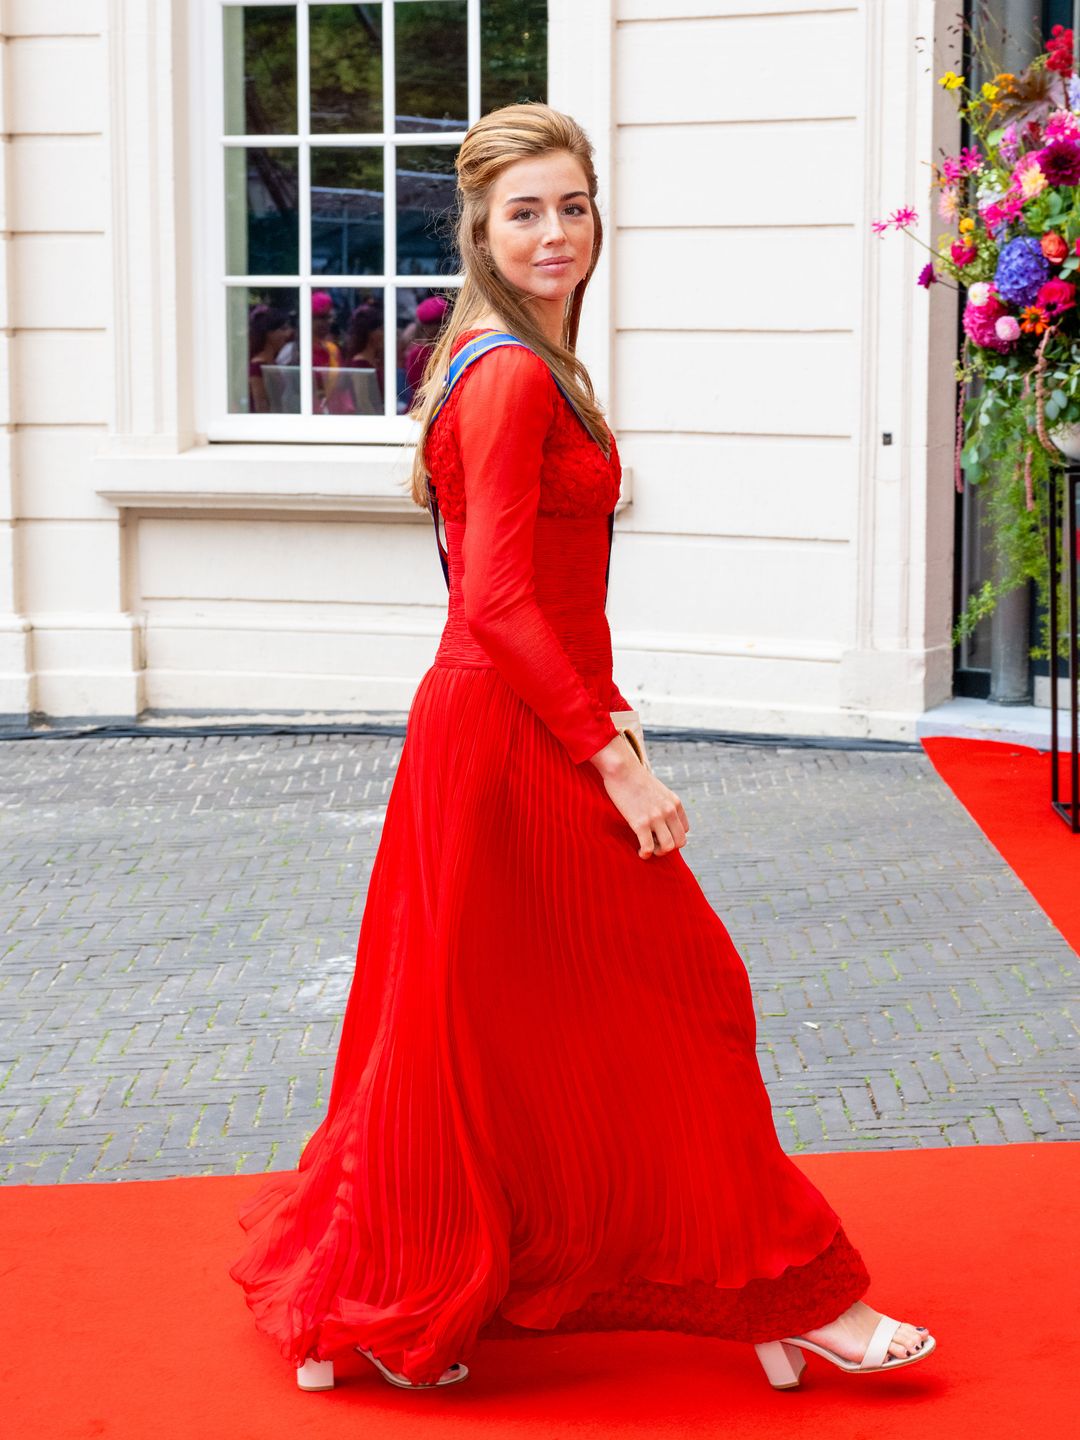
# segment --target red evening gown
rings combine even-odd
[[[830,1322],[866,1291],[870,1276],[835,1212],[780,1145],[755,1051],[756,1015],[746,967],[679,850],[646,859],[588,758],[616,734],[609,711],[629,707],[613,684],[610,634],[604,610],[609,516],[618,497],[621,469],[614,441],[607,461],[532,350],[494,349],[466,370],[430,431],[427,457],[445,526],[451,580],[448,614],[436,656],[415,692],[366,901],[327,1113],[291,1172],[273,1174],[240,1214],[246,1245],[229,1272],[242,1286],[256,1322],[295,1366],[363,1346],[414,1382],[432,1382],[483,1338],[598,1329],[670,1329],[743,1341],[772,1340]]]

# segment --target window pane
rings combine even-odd
[[[310,62],[311,130],[313,134],[382,131],[382,6],[373,4],[312,6],[310,10]]]
[[[398,146],[396,192],[398,252],[398,274],[448,275],[459,271],[460,263],[453,241],[454,206],[456,183],[454,162],[458,147],[448,145],[416,146]]]
[[[466,0],[416,0],[412,3],[395,5],[395,36],[396,130],[401,132],[468,129]]]
[[[314,414],[379,415],[384,414],[385,348],[384,294],[380,288],[324,287],[312,291],[312,409]]]
[[[398,414],[408,413],[417,388],[423,377],[424,367],[439,333],[447,321],[459,292],[456,287],[438,291],[424,287],[413,289],[399,289],[398,297]]]
[[[332,146],[311,149],[312,274],[344,275],[381,273],[383,266],[383,230],[384,216],[383,153],[381,148]]]
[[[297,130],[297,93],[296,26],[295,5],[227,7],[223,8],[225,131],[231,135],[258,134],[295,134]]]
[[[481,112],[484,113],[507,104],[527,102],[547,103],[547,0],[481,0]]]
[[[295,358],[298,311],[298,291],[296,287],[227,287],[227,328],[228,409],[230,413],[300,413],[299,373]]]
[[[295,147],[275,149],[230,146],[225,148],[226,205],[226,271],[230,276],[296,274],[299,268],[298,175],[298,152]]]

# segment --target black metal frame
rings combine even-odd
[[[1051,718],[1051,805],[1075,834],[1080,832],[1080,708],[1078,701],[1080,686],[1080,639],[1078,635],[1078,595],[1077,532],[1080,486],[1080,462],[1070,461],[1064,472],[1066,493],[1060,516],[1058,512],[1056,467],[1049,466],[1049,522],[1048,526],[1050,694]],[[1059,609],[1058,594],[1058,562],[1061,555],[1068,556],[1067,601],[1068,625],[1068,674],[1070,698],[1070,744],[1069,801],[1062,801],[1059,771],[1058,672]]]

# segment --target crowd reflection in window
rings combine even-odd
[[[314,414],[381,415],[385,413],[385,331],[381,298],[366,297],[342,303],[329,290],[315,289],[311,296],[311,362],[312,410]],[[296,310],[263,301],[250,307],[248,314],[248,405],[251,413],[299,413],[300,343]],[[418,300],[411,320],[401,315],[397,329],[396,386],[396,414],[407,414],[433,345],[451,307],[446,297],[438,293]]]

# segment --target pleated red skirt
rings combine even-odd
[[[229,1273],[242,1285],[256,1322],[293,1365],[363,1346],[414,1381],[433,1381],[454,1361],[467,1361],[478,1338],[598,1329],[672,1329],[745,1341],[768,1340],[826,1324],[864,1294],[870,1277],[832,1208],[780,1145],[756,1056],[756,1016],[746,967],[680,851],[644,860],[594,766],[573,763],[558,740],[490,664],[468,663],[445,645],[416,691],[370,883],[327,1113],[293,1172],[274,1174],[240,1216],[247,1244]]]

